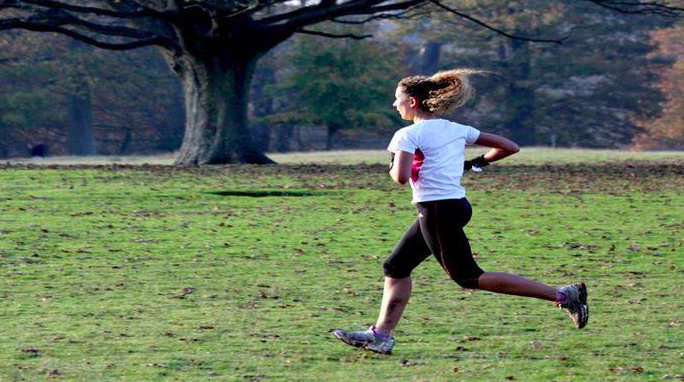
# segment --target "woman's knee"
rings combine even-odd
[[[452,274],[452,279],[460,286],[464,288],[473,289],[479,289],[479,278],[485,272],[477,266],[467,269],[463,269]]]
[[[397,279],[402,279],[410,276],[411,270],[408,270],[392,261],[390,259],[383,261],[383,272],[385,276],[390,278]]]
[[[472,289],[479,289],[479,283],[478,281],[479,277],[474,279],[468,278],[469,279],[463,278],[453,278],[453,279],[457,284],[463,288]]]

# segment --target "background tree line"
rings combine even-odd
[[[417,11],[409,21],[382,20],[361,26],[350,23],[326,23],[325,29],[336,34],[374,35],[369,39],[333,39],[299,34],[269,52],[256,66],[249,103],[253,140],[262,151],[316,148],[344,148],[357,141],[356,146],[382,147],[389,133],[402,125],[391,106],[397,79],[410,74],[430,74],[437,70],[467,66],[491,72],[474,80],[479,94],[473,103],[449,116],[488,131],[504,134],[525,145],[601,147],[684,148],[684,107],[682,95],[684,72],[683,28],[674,19],[616,13],[588,4],[578,6],[568,1],[501,2],[456,0],[442,3],[451,10],[462,11],[495,28],[519,37],[535,37],[563,41],[559,43],[512,39],[458,19],[449,12],[426,16]],[[183,138],[185,111],[180,83],[154,47],[115,53],[49,34],[6,31],[0,37],[0,157],[25,156],[27,145],[47,143],[52,154],[80,155],[150,153],[178,150]]]
[[[43,143],[48,145],[50,153],[56,155],[123,155],[135,153],[152,153],[176,150],[182,140],[184,117],[183,101],[179,85],[156,50],[149,48],[126,52],[113,52],[94,48],[77,41],[58,36],[17,31],[10,31],[0,35],[0,86],[3,90],[0,96],[0,156],[26,156],[27,147]]]

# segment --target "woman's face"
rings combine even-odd
[[[392,107],[395,107],[399,113],[402,119],[407,120],[413,120],[416,111],[417,103],[415,97],[409,97],[405,92],[402,86],[400,85],[396,87],[395,96],[395,100]]]

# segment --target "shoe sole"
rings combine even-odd
[[[359,348],[363,347],[363,343],[351,342],[344,338],[336,332],[333,332],[333,335],[338,339],[346,344],[347,344],[354,347]]]
[[[588,322],[589,316],[588,301],[587,303],[588,298],[588,294],[587,289],[585,283],[580,283],[579,291],[579,299],[582,306],[586,307],[586,309],[584,317],[580,316],[575,326],[579,329],[585,327]]]
[[[391,355],[392,353],[391,351],[387,352],[381,351],[366,347],[360,347],[363,349],[371,351],[378,354],[387,355]]]
[[[364,343],[351,342],[340,336],[337,332],[333,332],[333,335],[338,339],[346,344],[347,344],[356,348],[362,349],[374,352],[374,353],[386,355],[391,355],[391,351],[387,352],[385,352],[367,347]]]

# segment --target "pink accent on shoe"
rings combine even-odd
[[[556,294],[556,301],[554,302],[554,306],[558,307],[562,304],[566,302],[567,302],[567,297],[563,292],[557,291]]]

